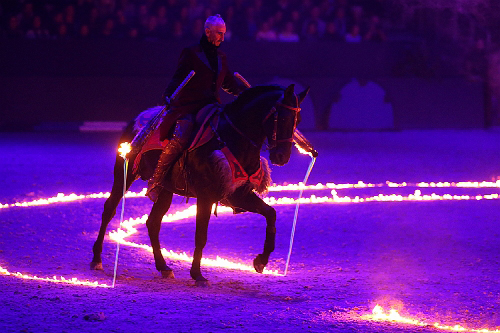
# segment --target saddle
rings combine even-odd
[[[259,193],[264,193],[271,182],[270,175],[270,170],[266,159],[262,157],[259,169],[251,175],[248,175],[237,159],[227,147],[223,147],[219,152],[223,153],[213,157],[217,164],[224,164],[226,172],[228,175],[227,183],[228,192],[231,192],[243,184],[248,183]],[[197,114],[195,120],[195,135],[187,151],[190,152],[202,146],[210,141],[216,135],[220,117],[222,110],[222,105],[218,104],[209,104],[201,109]],[[155,166],[150,165],[146,165],[148,158],[141,158],[149,153],[155,153],[159,155],[164,148],[168,143],[168,139],[161,141],[159,128],[150,137],[144,145],[134,161],[133,170],[134,174],[142,173],[143,169],[152,169],[154,171]],[[160,111],[162,107],[155,107],[144,111],[136,118],[134,129],[138,131],[147,124],[148,120]],[[148,179],[148,175],[144,176],[140,174],[144,181]],[[175,123],[172,119],[164,119],[167,121]],[[175,116],[167,114],[166,117]],[[144,163],[140,163],[144,160]]]
[[[201,146],[206,143],[212,138],[217,127],[219,115],[222,108],[219,104],[209,104],[200,110],[197,114],[195,121],[195,136],[187,151],[191,151]],[[134,161],[133,172],[137,173],[140,167],[142,158],[146,153],[157,150],[162,151],[168,143],[169,139],[160,140],[160,132],[159,127],[153,132],[148,140],[144,145]],[[157,114],[161,109],[161,107],[154,107],[144,111],[135,119],[134,130],[139,131],[147,124],[149,120]],[[165,119],[163,120],[175,124],[175,119]],[[166,118],[172,118],[176,115],[167,113]]]

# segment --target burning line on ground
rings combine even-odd
[[[300,198],[300,204],[312,204],[327,203],[334,204],[349,203],[392,202],[415,201],[425,202],[441,200],[494,200],[500,198],[499,194],[495,194],[476,196],[472,196],[464,195],[460,196],[442,195],[433,194],[429,195],[422,195],[420,190],[416,190],[414,193],[407,196],[395,195],[384,195],[380,194],[373,197],[363,198],[339,197],[334,189],[331,197],[317,197],[313,195],[307,198]],[[123,221],[122,226],[125,229],[120,228],[110,231],[108,234],[112,240],[124,245],[138,248],[142,248],[149,252],[153,252],[151,246],[144,244],[138,244],[126,240],[127,237],[137,233],[136,225],[146,224],[148,214],[138,218],[133,218]],[[249,265],[235,263],[217,256],[216,259],[202,258],[202,265],[209,267],[219,267],[255,273],[254,268]],[[182,219],[195,217],[196,213],[196,205],[191,205],[186,209],[164,216],[161,222],[174,222]],[[192,257],[185,253],[179,253],[163,248],[161,253],[169,259],[188,262],[192,262]],[[297,203],[297,199],[285,197],[279,198],[270,197],[263,200],[271,206],[282,205],[292,205]],[[230,208],[222,206],[218,208],[218,213],[228,213],[233,211]],[[263,274],[268,274],[277,276],[282,275],[276,270],[265,270]]]
[[[495,181],[467,182],[442,182],[396,183],[388,181],[384,183],[373,184],[360,181],[357,183],[336,184],[332,183],[309,185],[304,186],[302,182],[296,184],[274,185],[269,187],[269,192],[279,192],[309,190],[332,190],[353,189],[378,188],[382,187],[399,188],[406,187],[429,188],[500,188],[500,180]],[[98,199],[109,198],[110,192],[100,192],[86,195],[78,195],[74,193],[68,194],[59,193],[55,196],[47,198],[41,198],[26,202],[18,202],[11,204],[4,204],[0,203],[0,209],[4,209],[16,207],[26,207],[41,206],[59,203],[66,203],[89,199]],[[145,198],[147,189],[143,188],[140,192],[127,192],[125,198]],[[458,197],[447,194],[447,198],[449,201],[449,196]],[[352,199],[351,202],[357,202],[357,199]],[[365,199],[359,202],[369,201]],[[395,201],[403,201],[401,200],[392,200]],[[394,197],[399,196],[394,194]],[[373,201],[379,201],[375,199]]]
[[[97,287],[106,288],[110,288],[111,286],[97,282],[98,281],[92,282],[87,280],[83,281],[76,278],[67,279],[62,276],[56,277],[58,276],[48,277],[39,277],[35,275],[24,274],[19,272],[10,272],[6,269],[0,266],[0,275],[9,276],[18,278],[26,280],[32,280],[48,282],[68,284],[80,286]]]
[[[438,322],[430,323],[417,319],[409,317],[402,316],[397,310],[392,308],[386,312],[381,306],[377,304],[373,309],[371,314],[366,314],[354,319],[369,321],[378,322],[416,326],[432,328],[439,330],[451,332],[467,332],[490,333],[500,333],[498,329],[494,330],[486,328],[478,329],[471,329],[459,324],[453,325],[444,325]]]
[[[445,201],[456,200],[496,200],[500,198],[498,193],[471,196],[467,195],[452,195],[448,194],[440,195],[433,193],[429,195],[422,195],[421,191],[417,189],[414,193],[407,196],[393,194],[387,195],[380,194],[375,196],[363,198],[358,196],[352,198],[348,196],[338,196],[336,189],[381,187],[385,186],[392,187],[406,187],[413,186],[425,188],[430,187],[496,188],[500,188],[500,179],[495,182],[420,183],[411,184],[407,183],[366,184],[361,181],[355,184],[336,184],[332,183],[311,185],[305,186],[301,183],[284,185],[275,185],[270,188],[270,192],[309,190],[331,190],[331,196],[320,196],[312,195],[307,198],[300,198],[300,204],[313,204],[326,203],[335,204],[381,202],[425,202],[441,200]],[[84,195],[73,194],[67,195],[60,193],[54,197],[13,204],[0,204],[0,208],[41,206],[59,203],[64,203],[87,199],[99,199],[109,197],[109,191]],[[120,228],[109,232],[110,239],[128,246],[142,248],[152,253],[151,247],[144,244],[137,244],[124,239],[137,231],[134,225],[146,223],[147,214],[140,218],[126,220],[123,224],[127,231]],[[107,288],[111,286],[95,282],[81,281],[75,278],[67,279],[63,277],[42,278],[35,276],[19,273],[12,273],[0,266],[0,274],[26,279],[86,286]],[[235,263],[217,256],[216,259],[202,258],[202,265],[209,267],[219,267],[255,273],[253,266]],[[192,205],[183,211],[180,211],[164,216],[162,222],[171,222],[190,217],[194,217],[196,213],[196,206]],[[289,205],[297,203],[297,199],[286,197],[277,198],[273,197],[265,197],[264,201],[270,205]],[[174,260],[191,262],[193,258],[185,253],[177,253],[162,248],[163,255]],[[139,192],[128,192],[125,198],[132,198],[145,197],[146,188]],[[280,276],[277,270],[265,270],[264,274]],[[221,213],[226,213],[232,210],[222,206],[217,210]],[[480,332],[491,332],[489,331],[476,331]]]
[[[126,238],[138,232],[136,226],[142,224],[146,223],[148,215],[144,215],[138,218],[133,218],[123,221],[120,228],[113,230],[108,233],[110,239],[123,245],[137,248],[141,248],[152,253],[153,251],[151,246],[144,244],[140,244],[132,242],[126,240]],[[201,264],[206,267],[216,267],[253,273],[257,274],[253,266],[232,262],[219,256],[214,259],[206,258],[202,258]],[[185,209],[165,216],[164,216],[161,222],[174,222],[179,220],[196,216],[196,205],[192,205]],[[192,262],[193,258],[185,252],[179,253],[163,248],[161,249],[163,256],[164,256],[172,260],[187,262]],[[279,276],[283,275],[276,270],[264,269],[263,274],[270,275]],[[223,206],[218,208],[218,214],[232,212],[232,209]]]

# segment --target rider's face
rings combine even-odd
[[[215,24],[217,25],[213,25],[209,28],[205,28],[205,33],[209,42],[216,46],[220,46],[220,45],[224,40],[224,36],[226,32],[226,28],[225,24]]]

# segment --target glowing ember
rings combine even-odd
[[[500,333],[500,330],[492,330],[484,328],[482,329],[471,329],[461,325],[443,325],[437,322],[430,324],[420,320],[400,315],[398,311],[394,309],[390,309],[389,312],[385,312],[381,306],[377,304],[373,309],[371,314],[361,316],[361,319],[364,320],[380,322],[389,322],[393,323],[417,326],[429,327],[433,327],[437,329],[442,330],[453,332],[468,332],[491,333]]]
[[[23,279],[59,283],[69,284],[83,286],[93,287],[110,288],[110,286],[106,284],[101,284],[97,282],[83,281],[76,278],[67,279],[61,276],[60,277],[54,276],[50,278],[44,278],[31,275],[23,274],[18,272],[14,273],[10,272],[6,269],[0,266],[0,274],[2,275],[15,277]]]
[[[119,148],[118,151],[119,155],[123,158],[125,159],[127,154],[131,151],[131,147],[130,143],[126,142],[122,142],[124,143],[121,143]]]

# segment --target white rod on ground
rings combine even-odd
[[[296,226],[298,215],[300,200],[301,198],[308,179],[314,165],[316,158],[312,156],[312,160],[309,166],[308,170],[306,174],[303,182],[303,186],[300,191],[296,206],[294,217],[291,234],[290,241],[289,251],[288,253],[284,274],[285,277],[287,273],[293,247],[294,237]]]
[[[118,231],[121,230],[124,215],[125,203],[125,197],[127,181],[128,157],[127,159],[125,156],[124,161],[124,181],[123,190],[122,205],[120,217],[120,222],[119,226]],[[115,286],[117,270],[119,251],[120,243],[118,240],[117,244],[115,260],[114,271],[113,277],[112,288],[116,287]]]

